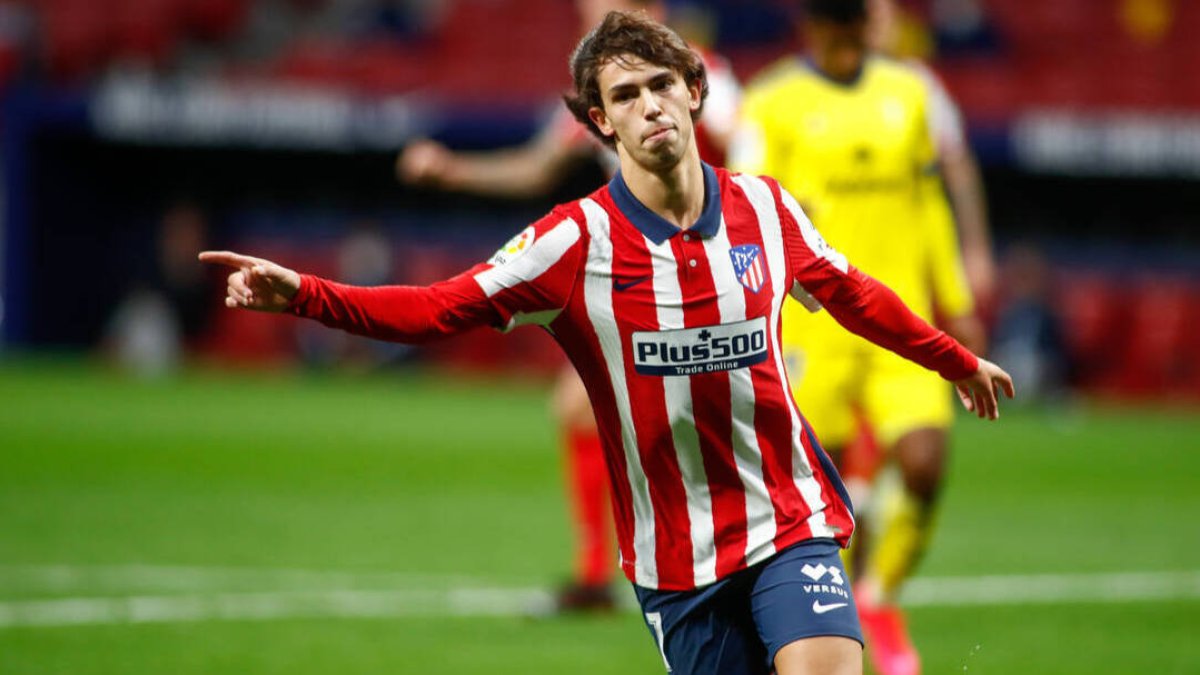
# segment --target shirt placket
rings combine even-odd
[[[672,246],[683,272],[683,278],[689,282],[693,281],[699,275],[708,273],[707,266],[707,261],[704,255],[702,239],[697,233],[685,231],[672,238]]]

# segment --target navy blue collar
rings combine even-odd
[[[638,230],[657,245],[662,243],[682,230],[645,206],[631,193],[619,170],[607,186],[616,206]],[[701,162],[704,179],[705,201],[701,215],[688,231],[697,233],[704,238],[713,237],[719,230],[721,219],[721,199],[719,182],[715,171],[707,163]]]

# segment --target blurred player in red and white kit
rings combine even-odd
[[[524,144],[513,148],[476,152],[456,152],[430,139],[412,142],[397,158],[396,173],[403,183],[497,197],[528,198],[549,194],[567,174],[573,163],[591,158],[600,164],[610,176],[617,170],[617,154],[597,139],[561,105],[538,134]],[[592,410],[581,381],[568,364],[559,374],[553,396],[553,411],[560,424],[576,538],[576,567],[573,580],[558,591],[557,606],[558,611],[608,609],[614,605],[611,583],[613,576],[612,529],[608,521],[609,499],[601,449]],[[715,166],[724,166],[726,149],[737,124],[740,89],[729,63],[723,58],[692,43],[692,47],[702,56],[708,75],[710,93],[696,134],[701,159]],[[575,3],[582,22],[581,35],[599,23],[609,11],[642,11],[655,21],[664,22],[668,13],[664,2],[652,0],[579,0]]]
[[[597,419],[611,485],[621,568],[632,584],[667,671],[682,674],[758,675],[854,675],[862,672],[862,640],[853,595],[837,552],[853,534],[854,520],[841,480],[791,397],[780,344],[782,306],[790,294],[816,310],[823,306],[845,327],[953,380],[963,405],[985,418],[997,419],[999,391],[1014,395],[1008,374],[916,317],[889,289],[857,270],[823,240],[794,199],[771,178],[734,174],[701,162],[693,131],[708,88],[700,58],[674,32],[637,14],[613,12],[581,42],[570,59],[575,91],[566,99],[573,113],[619,154],[620,170],[608,184],[584,198],[561,205],[516,236],[489,260],[434,286],[352,287],[300,273],[266,260],[229,252],[202,252],[201,261],[231,266],[226,301],[228,307],[290,313],[355,333],[404,342],[421,342],[487,325],[506,330],[525,324],[542,326],[558,341],[584,382]]]

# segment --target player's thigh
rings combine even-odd
[[[874,354],[871,369],[864,382],[863,397],[863,413],[883,448],[892,448],[899,439],[912,432],[925,429],[948,429],[953,419],[952,394],[951,385],[935,373],[890,353]]]
[[[823,447],[835,451],[846,446],[854,437],[856,432],[855,410],[860,392],[858,386],[858,362],[852,350],[811,349],[804,345],[785,343],[783,350],[794,397],[802,413],[812,427]]]
[[[840,548],[830,540],[795,545],[780,552],[766,564],[754,585],[751,602],[756,627],[771,663],[779,664],[779,655],[787,649],[786,661],[792,662],[795,657],[828,658],[835,664],[848,659],[861,661],[862,634],[850,583],[839,555]],[[841,638],[859,646],[858,657],[848,656],[846,650],[835,647],[841,642],[834,641],[830,650],[825,649],[826,641],[816,639],[830,637]],[[808,646],[786,648],[798,642]]]
[[[644,619],[663,657],[665,670],[675,675],[770,675],[767,653],[757,634],[748,599],[750,581],[746,579],[748,573],[744,572],[703,589],[686,592],[666,592],[635,588]]]
[[[852,639],[834,636],[822,636],[795,641],[782,648],[776,655],[774,662],[776,675],[860,675],[863,671],[862,662],[863,646]]]

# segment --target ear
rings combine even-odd
[[[699,109],[702,103],[701,88],[700,82],[698,81],[689,84],[687,88],[689,93],[689,108],[691,111],[695,111]]]
[[[605,137],[613,137],[615,134],[615,129],[609,123],[606,113],[602,108],[593,106],[589,109],[588,114],[589,118],[593,123]]]

